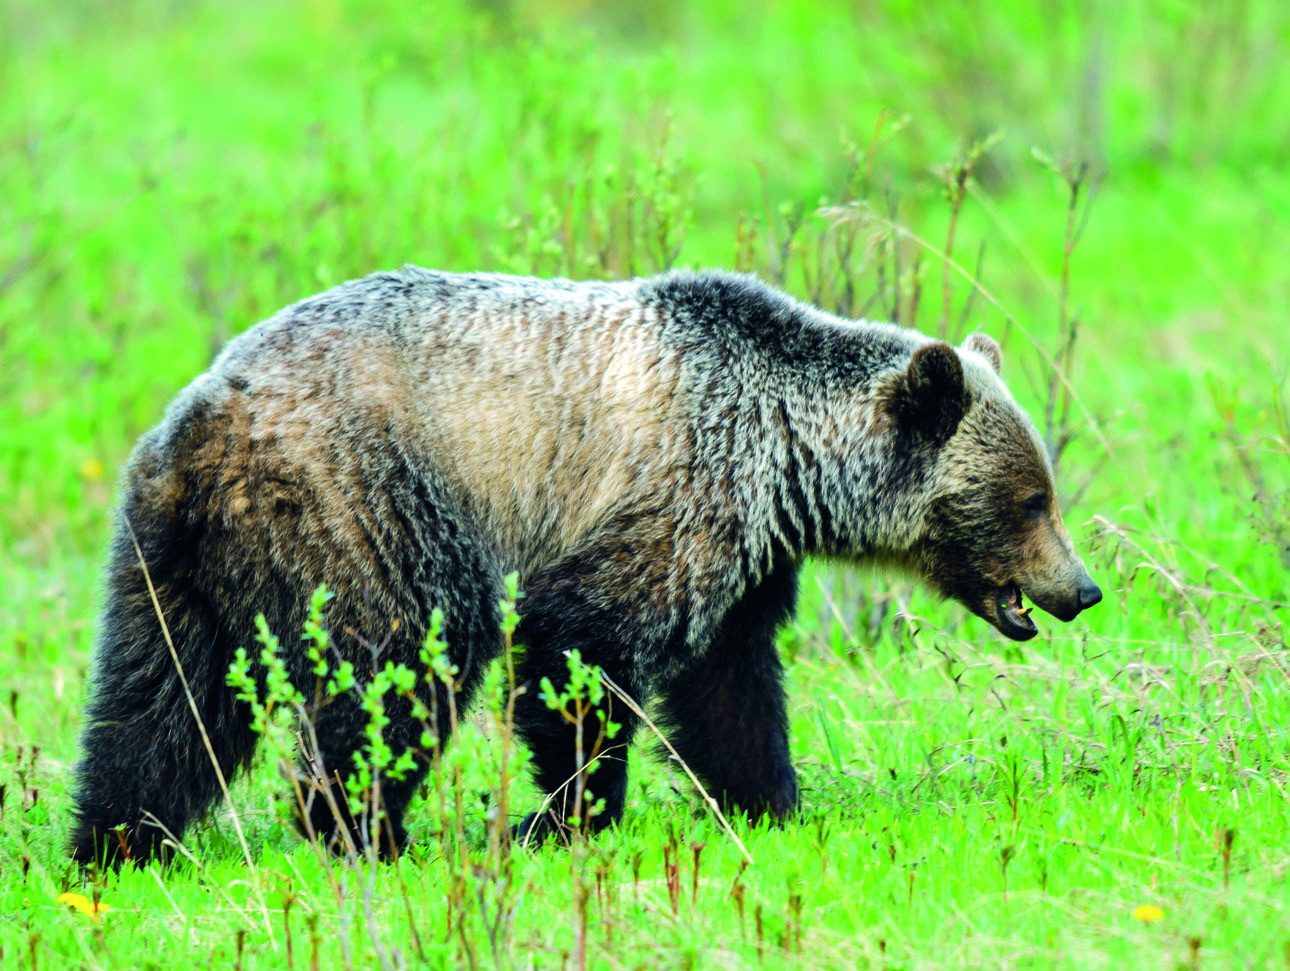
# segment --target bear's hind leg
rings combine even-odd
[[[228,657],[218,626],[196,597],[168,596],[165,617],[205,731],[198,725],[137,563],[117,569],[98,649],[93,687],[82,734],[82,755],[75,771],[75,819],[70,852],[81,865],[138,863],[170,855],[162,844],[169,836],[179,840],[190,822],[202,814],[221,793],[211,758],[212,751],[227,783],[250,760],[256,741],[246,706],[225,685],[224,658]]]
[[[316,762],[303,768],[308,779],[323,775],[330,792],[324,794],[321,782],[305,783],[301,793],[306,805],[297,808],[309,818],[299,820],[303,834],[315,837],[335,852],[346,852],[350,843],[355,851],[362,853],[372,841],[371,817],[367,813],[371,790],[359,797],[365,806],[356,820],[349,807],[347,786],[355,771],[355,756],[362,753],[368,742],[365,733],[369,718],[354,698],[345,697],[334,699],[317,715],[313,735],[317,742]],[[405,698],[386,698],[388,723],[382,737],[396,757],[409,750],[414,751],[415,766],[398,779],[384,773],[379,780],[379,811],[375,841],[378,854],[385,860],[398,856],[408,844],[408,833],[404,821],[406,810],[427,774],[433,753],[421,747],[422,723],[412,717],[411,706]],[[428,708],[438,713],[438,726],[426,725],[435,733],[440,747],[449,745],[451,732],[447,689],[439,684],[434,706],[426,696],[429,688],[423,684],[421,694]],[[463,718],[478,678],[478,665],[461,683],[454,697],[459,719]],[[348,842],[341,833],[348,832]]]
[[[372,822],[376,822],[375,843],[379,855],[387,860],[397,856],[408,842],[404,820],[405,809],[426,774],[426,761],[418,756],[416,767],[399,780],[385,774],[379,778],[379,819],[374,821],[368,814],[371,803],[371,789],[360,797],[364,807],[357,819],[351,811],[347,786],[355,771],[355,756],[363,751],[369,717],[353,697],[337,697],[318,713],[313,733],[317,746],[313,764],[306,767],[306,776],[322,775],[326,781],[304,786],[305,806],[297,808],[309,817],[299,821],[305,836],[314,836],[335,852],[345,852],[348,844],[361,854],[373,840]],[[416,744],[420,732],[405,701],[387,699],[387,717],[391,718],[382,735],[396,756]]]
[[[404,664],[416,674],[416,693],[430,716],[427,724],[414,717],[411,700],[392,691],[384,697],[386,723],[381,736],[396,760],[406,752],[413,753],[414,765],[398,779],[385,772],[379,778],[379,814],[374,841],[370,808],[374,788],[359,795],[363,808],[356,819],[349,806],[347,786],[357,770],[356,757],[363,757],[370,742],[367,733],[371,718],[353,692],[335,696],[317,711],[311,731],[304,732],[313,762],[304,766],[306,779],[326,779],[302,785],[303,806],[297,806],[302,832],[316,837],[335,852],[365,851],[372,842],[383,859],[395,858],[409,842],[403,816],[425,777],[435,754],[423,745],[422,732],[429,729],[440,749],[449,744],[453,726],[453,708],[458,722],[464,719],[487,662],[497,654],[501,643],[499,603],[503,589],[500,582],[482,572],[468,576],[476,584],[446,597],[449,614],[443,632],[450,662],[457,668],[451,700],[448,687],[437,680],[430,685],[418,653],[427,633],[425,624],[402,624],[384,647],[380,659]],[[354,630],[360,626],[356,618],[337,613],[328,616],[333,630]],[[431,607],[406,603],[391,616],[429,615]]]

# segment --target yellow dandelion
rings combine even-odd
[[[1132,915],[1133,919],[1148,923],[1157,921],[1162,919],[1164,915],[1163,911],[1160,907],[1153,905],[1140,905],[1133,911]]]
[[[81,465],[79,471],[81,477],[85,480],[91,482],[96,482],[102,480],[105,474],[105,467],[103,462],[98,459],[92,458],[84,461]]]
[[[96,904],[85,896],[77,893],[64,892],[57,897],[57,902],[67,905],[97,920],[98,914],[110,910],[110,906],[100,901]]]

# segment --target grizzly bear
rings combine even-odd
[[[234,339],[139,441],[124,476],[75,785],[77,861],[148,860],[213,803],[219,784],[158,618],[161,613],[224,776],[247,765],[257,741],[245,704],[225,682],[236,648],[252,645],[257,613],[291,645],[313,589],[324,581],[335,594],[326,614],[336,651],[363,669],[362,633],[390,637],[384,658],[416,666],[432,612],[439,607],[463,706],[504,643],[499,627],[505,575],[516,570],[523,590],[517,723],[551,810],[521,827],[538,837],[562,825],[575,764],[574,730],[539,698],[541,679],[567,680],[566,652],[575,648],[638,701],[654,703],[678,753],[724,805],[753,817],[788,817],[798,802],[775,633],[793,611],[802,559],[816,555],[907,569],[1017,641],[1037,633],[1023,596],[1065,622],[1101,599],[1061,521],[1049,460],[1034,427],[1001,382],[998,344],[977,334],[958,349],[895,325],[838,319],[742,275],[680,272],[613,284],[401,269],[347,283],[289,307]],[[319,712],[316,757],[342,780],[365,741],[358,701],[342,698]],[[593,780],[604,811],[581,825],[598,830],[623,816],[628,744],[639,719],[620,704],[611,716],[622,727]],[[383,786],[390,850],[404,842],[403,814],[425,768]],[[418,744],[420,724],[393,698],[386,738],[397,752]],[[296,684],[313,683],[304,648],[283,649]],[[319,804],[315,830],[335,837],[338,824]]]

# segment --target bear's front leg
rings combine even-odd
[[[768,575],[762,582],[748,591],[728,614],[705,650],[659,683],[661,721],[679,755],[724,807],[741,809],[754,821],[766,814],[783,821],[796,809],[798,797],[796,775],[790,760],[783,670],[775,645],[775,632],[792,612],[797,590],[797,568],[784,567]]]
[[[544,677],[558,695],[570,684],[569,654],[576,650],[584,664],[597,666],[639,705],[645,704],[650,667],[669,652],[672,626],[658,622],[626,592],[644,589],[612,568],[619,561],[610,550],[598,548],[584,558],[572,559],[534,577],[529,583],[515,640],[524,647],[515,676],[525,691],[516,702],[516,729],[531,750],[535,781],[548,797],[543,808],[520,823],[517,837],[538,842],[550,836],[569,836],[572,819],[585,833],[597,832],[622,819],[627,789],[628,750],[639,720],[629,707],[604,684],[598,703],[569,701],[554,711],[543,696]]]
[[[541,809],[523,820],[515,834],[522,841],[541,842],[552,835],[566,840],[574,828],[594,834],[620,820],[623,814],[627,788],[629,745],[640,720],[608,687],[602,685],[599,703],[593,705],[587,697],[569,700],[557,710],[549,707],[541,686],[545,677],[558,694],[571,682],[566,651],[577,648],[584,664],[595,665],[637,700],[642,692],[631,666],[613,653],[585,640],[575,644],[567,635],[554,643],[525,643],[526,654],[517,671],[517,679],[524,689],[515,706],[516,730],[531,750],[535,781],[548,798]]]

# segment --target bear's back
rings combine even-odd
[[[249,438],[283,453],[288,465],[323,479],[332,467],[338,440],[378,462],[392,442],[455,491],[507,562],[524,571],[557,554],[625,506],[644,508],[664,501],[676,469],[686,458],[676,356],[666,345],[657,311],[639,300],[636,283],[576,283],[487,274],[448,274],[411,267],[352,281],[288,307],[231,341],[212,366],[177,399],[162,430],[191,425],[194,415],[234,415]]]

